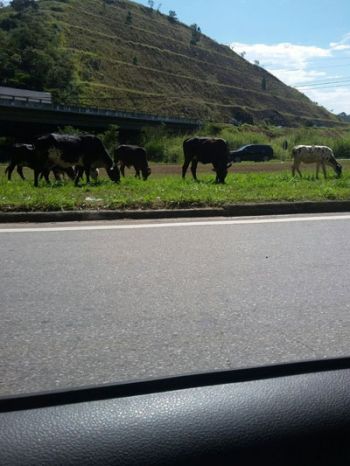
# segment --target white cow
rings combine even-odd
[[[340,177],[342,172],[342,167],[337,161],[333,153],[332,149],[326,146],[319,146],[315,145],[311,146],[307,145],[297,145],[292,150],[292,156],[293,160],[292,171],[293,176],[295,176],[295,171],[297,171],[301,178],[301,172],[299,168],[301,163],[316,163],[316,178],[318,178],[319,170],[321,166],[322,168],[325,179],[327,177],[326,170],[326,165],[331,166],[334,170],[337,176]]]

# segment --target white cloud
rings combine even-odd
[[[314,89],[303,92],[313,101],[317,102],[329,110],[337,114],[344,112],[350,115],[350,85],[349,87],[325,89],[319,89],[321,90]]]
[[[350,33],[346,33],[339,41],[330,43],[328,47],[321,47],[288,43],[269,44],[247,44],[236,42],[229,45],[235,52],[240,53],[245,52],[245,58],[253,63],[256,59],[266,69],[288,85],[297,87],[309,84],[309,88],[299,87],[301,91],[314,101],[337,113],[344,111],[350,114],[350,82],[348,87],[338,87],[324,88],[313,85],[318,82],[330,82],[343,79],[347,76],[341,72],[341,66],[337,61],[350,56]],[[334,59],[340,69],[335,75],[332,63]],[[309,89],[314,86],[314,89]]]
[[[282,43],[270,45],[264,44],[246,44],[235,42],[229,46],[238,53],[245,52],[248,59],[253,60],[258,60],[262,63],[266,62],[269,66],[286,64],[290,67],[300,67],[304,68],[310,59],[329,57],[331,56],[331,50],[313,46],[296,45],[289,43]]]
[[[309,71],[305,69],[301,68],[285,68],[287,69],[279,68],[274,68],[271,72],[276,76],[282,81],[287,84],[291,86],[295,86],[299,84],[308,84],[327,77],[326,73],[322,71],[311,70]],[[270,67],[265,67],[269,70],[270,70]]]
[[[330,44],[330,48],[333,50],[343,50],[350,49],[350,33],[346,33],[339,42],[331,42]]]

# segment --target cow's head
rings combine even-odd
[[[120,182],[120,172],[118,166],[115,164],[114,163],[111,167],[107,168],[107,173],[110,179],[113,181],[117,183]]]
[[[149,176],[150,176],[151,172],[151,168],[149,168],[148,166],[143,169],[142,170],[142,176],[144,181],[146,181]]]
[[[217,167],[216,172],[217,176],[216,177],[216,182],[222,184],[226,183],[224,182],[228,172],[227,167],[227,166],[219,166],[221,167]]]
[[[334,167],[334,168],[336,175],[337,178],[341,177],[342,173],[342,165],[341,165],[337,162],[335,166]]]
[[[215,169],[217,175],[216,178],[216,183],[220,183],[224,185],[226,176],[227,176],[228,170],[232,165],[232,163],[227,161],[228,160],[222,160],[221,162]]]

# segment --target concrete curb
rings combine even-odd
[[[0,223],[12,223],[33,222],[38,223],[86,221],[94,221],[132,219],[138,220],[145,219],[193,218],[204,217],[224,217],[247,216],[273,215],[313,213],[350,212],[350,201],[306,201],[304,202],[288,202],[239,204],[229,205],[219,208],[166,209],[160,210],[120,210],[110,211],[106,210],[98,211],[66,211],[44,212],[0,212]]]

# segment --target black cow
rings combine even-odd
[[[14,144],[10,149],[10,162],[5,171],[5,174],[7,174],[9,182],[11,179],[12,173],[17,166],[18,175],[24,180],[25,178],[23,172],[23,167],[28,167],[33,169],[35,162],[34,158],[35,156],[34,149],[33,145],[29,144]]]
[[[55,167],[63,169],[76,167],[75,185],[77,185],[80,179],[85,172],[88,184],[90,181],[90,176],[91,172],[98,168],[105,168],[110,179],[116,182],[120,182],[120,173],[118,168],[114,163],[100,139],[93,135],[67,135],[53,133],[40,137],[35,142],[35,149],[37,161],[37,165],[34,169],[34,185],[37,186],[39,174]]]
[[[5,171],[8,177],[8,180],[11,181],[11,177],[14,170],[16,168],[19,175],[24,181],[25,179],[23,172],[23,167],[34,169],[36,164],[36,158],[35,147],[31,144],[27,144],[20,143],[12,145],[9,150],[10,156],[10,162]],[[74,174],[73,170],[68,169],[63,171],[57,168],[58,167],[53,167],[52,170],[56,180],[57,181],[61,180],[61,175],[65,173],[72,179],[74,179]],[[41,172],[41,177],[45,178],[48,183],[49,181],[49,171]]]
[[[198,162],[205,164],[212,163],[214,171],[216,172],[216,183],[224,183],[227,173],[227,169],[232,164],[228,164],[228,157],[229,153],[228,146],[225,140],[217,138],[199,137],[191,137],[193,138],[186,139],[183,144],[184,158],[184,163],[182,169],[182,177],[185,178],[186,172],[190,163],[191,163],[191,171],[194,179],[197,181],[196,171]]]
[[[142,174],[143,180],[147,180],[148,176],[151,174],[151,170],[148,165],[146,150],[142,147],[131,145],[120,145],[115,151],[115,155],[114,159],[115,163],[120,163],[120,170],[123,177],[125,176],[125,167],[129,168],[132,166],[134,167],[136,172],[135,176],[140,179],[140,171]]]

